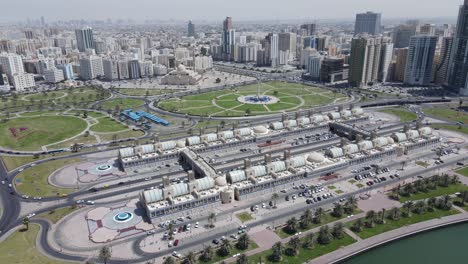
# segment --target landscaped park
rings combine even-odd
[[[271,114],[310,108],[316,106],[324,105],[343,102],[348,98],[345,95],[325,89],[298,84],[282,82],[267,82],[258,84],[239,87],[223,90],[197,94],[172,99],[159,102],[157,106],[163,110],[191,115],[206,116],[218,116],[223,117],[253,115]],[[243,101],[242,98],[246,96],[258,96],[269,96],[274,100],[270,103],[260,104],[253,104]]]

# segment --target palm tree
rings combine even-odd
[[[284,248],[281,242],[276,242],[272,247],[272,255],[270,257],[273,262],[280,262],[282,258],[282,253],[283,255]]]
[[[298,254],[299,248],[301,244],[301,242],[298,236],[295,236],[288,241],[288,246],[290,246],[292,251],[292,254],[290,254],[294,256]]]
[[[105,246],[101,248],[99,252],[99,259],[101,260],[106,264],[109,259],[110,259],[112,255],[112,251],[111,250],[108,246]]]
[[[405,208],[407,210],[406,215],[408,218],[411,214],[411,211],[414,204],[414,202],[412,201],[408,201],[403,204],[403,208]]]
[[[25,226],[26,230],[30,229],[29,228],[29,225],[30,221],[29,217],[24,217],[22,221],[24,226]]]
[[[344,212],[344,208],[343,207],[340,203],[336,203],[334,209],[333,207],[332,215],[337,218],[342,216]]]
[[[318,224],[321,223],[321,218],[323,214],[324,211],[323,208],[320,207],[316,209],[314,217],[314,223]]]
[[[383,207],[381,213],[380,211],[380,216],[379,220],[378,220],[380,224],[384,224],[385,222],[385,217],[386,209],[384,208]]]
[[[344,226],[342,222],[339,222],[335,223],[332,229],[332,234],[335,239],[339,239],[343,238],[344,234]]]
[[[362,218],[358,218],[353,224],[352,227],[351,227],[353,231],[357,232],[361,232],[364,224],[363,223]]]
[[[272,202],[273,200],[273,206],[274,204],[273,208],[277,208],[277,200],[279,199],[279,195],[277,193],[273,193],[271,197]]]
[[[289,233],[296,233],[297,229],[298,229],[298,225],[297,221],[295,217],[293,217],[289,219],[286,223],[286,231]]]
[[[328,244],[332,241],[333,237],[328,226],[329,225],[325,225],[320,228],[319,233],[317,240],[318,243],[323,244],[323,245]]]
[[[168,236],[169,240],[172,240],[173,238],[173,228],[174,230],[173,226],[174,227],[172,223],[172,222],[167,225]]]
[[[357,198],[356,200],[355,196],[350,196],[345,203],[344,211],[348,214],[350,214],[354,213],[354,210],[357,206]]]
[[[369,227],[374,227],[376,216],[376,212],[373,210],[371,210],[367,212],[365,217],[366,221],[366,225]]]
[[[226,256],[230,254],[230,249],[231,251],[232,246],[229,240],[227,239],[223,239],[220,246],[218,253],[222,256]]]
[[[417,202],[416,202],[414,211],[418,214],[422,214],[425,213],[426,209],[426,203],[422,200]]]
[[[236,260],[236,264],[248,264],[248,259],[246,255],[245,254],[241,254]]]
[[[201,256],[200,255],[201,260],[207,262],[212,260],[213,256],[213,250],[211,246],[209,245],[203,249]]]
[[[315,237],[313,232],[309,233],[305,236],[303,244],[302,243],[303,248],[310,249],[313,247],[315,241]]]
[[[306,228],[312,223],[313,219],[313,215],[311,210],[310,209],[306,209],[306,210],[302,216],[301,219],[300,224],[301,228],[305,229]]]
[[[466,191],[462,191],[460,196],[461,200],[461,203],[464,204],[468,201],[468,191],[464,190]]]
[[[209,226],[210,228],[214,228],[215,227],[214,223],[216,222],[216,214],[213,212],[211,212],[208,217]]]
[[[239,238],[236,244],[236,247],[241,250],[245,250],[249,247],[250,241],[250,239],[247,233],[243,233]]]
[[[397,221],[395,220],[399,220],[401,213],[399,208],[395,207],[391,208],[393,209],[390,209],[389,216],[391,219],[392,220]]]
[[[194,264],[196,263],[196,259],[195,254],[194,252],[190,251],[186,256],[184,259],[183,264]]]

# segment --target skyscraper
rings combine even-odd
[[[350,62],[349,77],[349,82],[352,86],[357,87],[361,87],[377,81],[378,79],[382,45],[381,44],[382,38],[375,38],[364,36],[366,37],[353,38],[351,46],[351,53],[349,61]]]
[[[195,24],[193,24],[191,20],[188,23],[188,32],[187,36],[190,37],[195,37],[196,33],[195,32]]]
[[[226,18],[223,22],[222,44],[222,49],[223,59],[229,61],[233,59],[233,53],[235,42],[235,30],[232,29],[232,18],[230,17],[226,17]]]
[[[355,28],[355,35],[366,33],[372,35],[376,36],[381,34],[381,14],[379,13],[367,12],[365,13],[361,13],[356,15]]]
[[[279,39],[278,34],[270,33],[262,41],[262,45],[265,50],[265,61],[272,67],[277,67],[279,63]]]
[[[287,32],[289,33],[280,33],[278,34],[279,40],[278,47],[280,51],[285,51],[283,52],[289,51],[291,58],[288,59],[292,59],[295,58],[296,52],[296,44],[297,36],[295,33],[291,33]]]
[[[409,46],[410,38],[415,35],[416,35],[417,27],[413,25],[400,25],[394,29],[393,35],[394,39],[394,47],[397,48],[405,48]]]
[[[453,41],[452,54],[450,61],[449,67],[448,78],[448,86],[455,90],[459,90],[461,94],[466,95],[468,94],[468,89],[466,86],[466,80],[468,73],[468,30],[466,25],[468,22],[468,0],[464,0],[464,4],[460,6],[459,11],[457,24],[455,36]]]
[[[394,81],[403,82],[404,80],[405,71],[407,58],[408,54],[408,48],[398,48],[400,49],[395,49],[394,52],[396,60],[394,69],[393,73],[393,77],[392,80]]]
[[[381,50],[379,70],[379,74],[378,78],[380,82],[385,82],[388,80],[389,76],[388,76],[390,64],[392,60],[393,50],[393,43],[391,43],[391,39],[389,38],[382,38],[382,45]]]
[[[452,54],[453,38],[454,37],[444,37],[442,40],[442,44],[440,52],[440,62],[436,70],[435,82],[438,84],[446,84],[449,65]]]
[[[306,36],[312,36],[316,34],[316,24],[310,23],[306,24],[302,24],[299,28],[305,30],[306,34]]]
[[[94,48],[94,46],[93,33],[92,28],[89,27],[81,29],[76,29],[75,32],[77,43],[77,47],[80,52],[85,52],[87,48],[88,49]]]
[[[411,37],[408,51],[408,55],[406,65],[404,83],[411,85],[429,85],[431,81],[433,65],[434,61],[434,56],[437,43],[437,36],[422,35],[419,35]]]

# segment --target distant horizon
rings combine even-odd
[[[311,0],[296,0],[291,4],[276,0],[258,0],[254,1],[242,0],[174,0],[170,2],[157,0],[149,2],[148,0],[133,0],[130,5],[127,1],[119,0],[82,0],[74,4],[65,4],[60,0],[44,0],[40,1],[32,0],[11,0],[2,4],[2,14],[0,22],[22,22],[28,19],[35,20],[40,19],[42,15],[47,22],[70,20],[102,20],[113,19],[132,20],[141,22],[150,20],[159,21],[186,21],[190,20],[212,22],[220,21],[226,16],[231,16],[235,22],[255,21],[322,20],[353,20],[356,14],[368,11],[382,13],[382,20],[393,20],[411,18],[419,19],[450,18],[456,18],[458,14],[458,7],[463,4],[463,0],[447,0],[443,1],[437,0],[395,0],[389,1],[367,0],[329,0],[325,1]]]

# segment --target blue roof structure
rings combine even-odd
[[[141,119],[141,116],[140,116],[134,112],[130,109],[123,110],[121,114],[131,119],[132,121],[137,122]]]
[[[169,124],[169,122],[152,114],[148,113],[144,111],[136,111],[136,115],[140,116],[138,117],[143,117],[155,123],[160,124],[166,126],[170,125]]]

